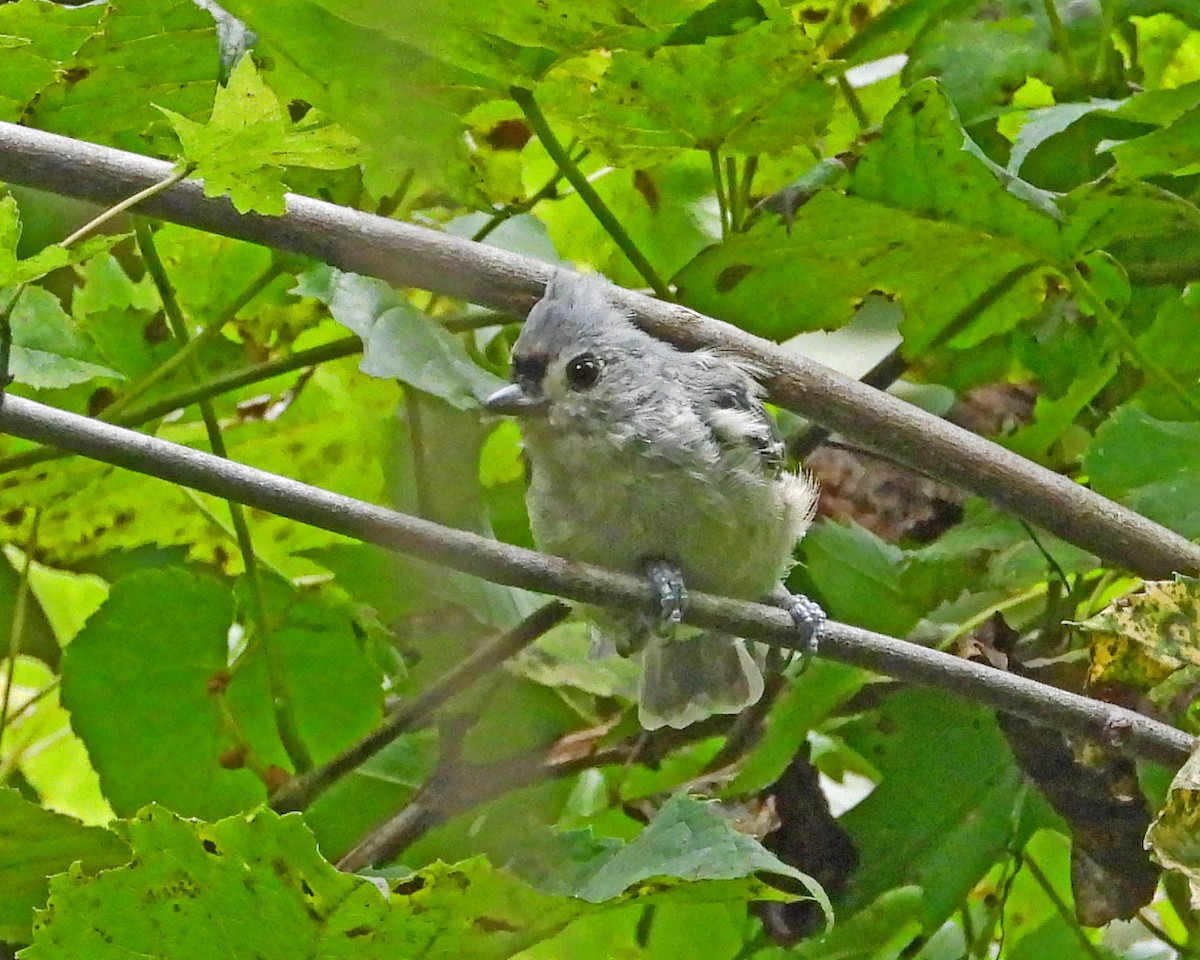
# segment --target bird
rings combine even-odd
[[[737,713],[761,698],[765,686],[761,667],[742,638],[683,625],[689,590],[773,603],[787,609],[801,633],[803,649],[813,653],[826,615],[814,601],[787,591],[782,582],[793,562],[793,548],[815,517],[817,485],[806,473],[789,470],[779,429],[763,403],[763,390],[747,362],[719,349],[685,351],[642,330],[616,299],[617,288],[603,277],[557,269],[531,311],[511,351],[511,382],[484,400],[485,410],[518,419],[528,474],[526,500],[533,539],[539,549],[561,557],[647,577],[659,600],[658,616],[593,608],[594,653],[640,654],[638,717],[644,729],[681,728],[713,715]]]

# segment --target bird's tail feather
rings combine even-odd
[[[665,726],[679,729],[715,714],[736,714],[761,698],[764,688],[763,674],[748,651],[744,641],[719,633],[704,632],[690,635],[656,635],[650,638],[642,652],[642,671],[639,695],[639,720],[644,728],[650,730]]]

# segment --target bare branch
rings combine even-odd
[[[596,604],[657,611],[655,592],[642,579],[564,560],[395,512],[152,437],[9,395],[0,400],[0,429],[17,436],[54,445],[111,464],[155,476],[208,493],[504,584]],[[979,702],[1076,735],[1099,739],[1128,754],[1176,766],[1191,753],[1193,737],[1142,715],[904,641],[833,622],[822,636],[822,655],[920,685],[945,689]],[[796,648],[799,638],[790,617],[778,608],[697,593],[691,597],[687,621],[782,648]]]
[[[541,607],[513,628],[477,650],[422,691],[419,696],[403,703],[388,715],[380,726],[325,764],[289,781],[269,799],[271,807],[280,812],[304,809],[330,785],[430,715],[436,709],[562,621],[570,610],[562,602],[554,601]]]
[[[748,358],[761,371],[774,401],[905,465],[985,497],[997,505],[1113,563],[1148,577],[1166,577],[1175,571],[1200,574],[1200,547],[1179,535],[1001,447],[912,406],[754,336],[680,306],[625,292],[622,301],[649,332],[689,349],[717,345]],[[185,181],[144,201],[139,211],[180,223],[314,257],[341,268],[381,278],[400,285],[421,287],[522,316],[540,295],[552,268],[540,261],[415,226],[288,194],[285,216],[239,215],[226,198],[206,199],[198,182]],[[171,168],[166,162],[0,122],[0,179],[109,205],[168,176]]]

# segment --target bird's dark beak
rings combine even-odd
[[[543,411],[546,405],[546,400],[543,396],[530,393],[522,383],[513,383],[496,391],[483,401],[483,408],[492,414],[519,416],[535,415]]]

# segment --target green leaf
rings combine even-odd
[[[849,193],[939,220],[952,222],[1015,240],[1042,258],[1054,259],[1063,253],[1057,224],[1058,212],[1052,197],[1011,175],[988,160],[962,127],[954,106],[938,82],[928,79],[914,84],[884,120],[881,136],[867,145],[850,181]]]
[[[1083,466],[1095,491],[1116,500],[1188,537],[1200,536],[1200,426],[1195,423],[1160,421],[1133,407],[1123,407],[1115,412],[1099,429],[1083,460]]]
[[[759,743],[741,760],[736,778],[722,792],[722,796],[738,796],[763,790],[777,781],[804,745],[809,733],[870,682],[873,676],[866,671],[824,659],[814,659],[800,674],[791,677],[783,692],[776,700],[766,718],[764,733]]]
[[[56,297],[42,287],[31,286],[24,289],[10,316],[13,343],[9,368],[16,381],[37,388],[60,388],[98,378],[124,379],[120,374],[99,362],[103,359],[88,338],[75,328]]]
[[[1119,101],[1093,100],[1086,103],[1066,103],[1035,109],[1027,112],[1012,147],[1007,168],[1014,174],[1020,173],[1023,164],[1030,154],[1050,140],[1061,134],[1084,117],[1096,112],[1110,111],[1118,105]]]
[[[285,167],[294,166],[331,170],[354,166],[358,161],[357,140],[330,123],[307,119],[301,124],[293,124],[274,93],[262,81],[250,57],[242,57],[226,84],[217,90],[211,117],[206,124],[199,124],[171,110],[160,108],[171,122],[182,145],[185,159],[195,165],[195,173],[204,180],[206,196],[229,195],[235,207],[242,213],[252,210],[273,215],[283,214],[285,186],[281,178]]]
[[[154,107],[166,108],[194,118],[209,107],[220,67],[214,18],[189,0],[113,0],[102,7],[102,15],[80,43],[79,30],[86,21],[78,14],[55,25],[63,34],[54,71],[24,105],[22,122],[32,126],[144,153],[163,142],[166,126]],[[29,20],[29,34],[35,38],[41,30],[41,18]],[[45,5],[26,0],[32,7]]]
[[[666,877],[691,881],[740,879],[761,871],[780,874],[799,880],[822,905],[829,915],[830,909],[822,890],[813,879],[781,861],[751,837],[739,831],[714,805],[679,793],[664,804],[644,830],[630,843],[620,846],[605,844],[587,864],[575,874],[567,892],[588,901],[598,903],[620,895],[622,891],[654,879]]]
[[[904,556],[901,549],[886,543],[863,527],[825,522],[818,524],[806,534],[803,544],[806,571],[817,586],[831,616],[863,627],[892,635],[905,636],[924,612],[913,602],[900,578]]]
[[[0,764],[16,772],[37,795],[43,805],[91,824],[103,823],[112,817],[112,811],[100,791],[100,785],[84,745],[71,729],[68,714],[62,705],[56,676],[43,662],[21,654],[13,667],[9,723],[0,740]]]
[[[30,939],[34,910],[46,904],[50,876],[63,872],[78,862],[78,871],[86,875],[123,863],[129,859],[129,849],[124,842],[108,830],[86,826],[69,817],[43,809],[22,798],[14,789],[0,789],[0,940],[26,942]]]
[[[674,277],[684,303],[766,337],[784,339],[802,331],[833,328],[845,323],[868,293],[879,292],[897,297],[904,309],[905,351],[916,357],[938,342],[962,349],[1009,330],[1039,310],[1049,287],[1059,282],[1057,263],[1063,249],[1054,207],[1047,197],[986,161],[963,131],[951,106],[934,82],[921,82],[887,115],[880,138],[869,143],[849,182],[847,194],[825,189],[799,208],[790,227],[762,219],[749,230],[703,252]]]
[[[334,318],[364,340],[364,353],[360,369],[371,376],[398,379],[424,392],[440,398],[458,409],[478,408],[482,400],[505,382],[473,362],[459,340],[400,297],[384,282],[329,268],[309,272],[296,292],[315,297],[328,306]]]
[[[701,44],[666,45],[653,50],[617,50],[607,56],[566,62],[551,73],[536,92],[555,118],[613,157],[628,151],[699,149],[750,154],[790,149],[809,140],[828,122],[833,106],[833,89],[815,74],[818,61],[815,45],[788,21],[764,21],[732,35],[707,37]]]
[[[878,716],[841,732],[849,745],[871,761],[881,773],[880,783],[869,796],[840,819],[856,844],[861,863],[845,910],[858,911],[887,890],[915,884],[923,889],[920,917],[927,931],[934,929],[955,910],[995,860],[1015,842],[1024,826],[1020,813],[1027,788],[996,725],[993,713],[938,691],[906,691],[889,696]]]
[[[0,287],[14,287],[37,280],[62,267],[83,261],[119,242],[122,235],[108,235],[90,238],[68,249],[58,245],[52,245],[25,259],[18,259],[17,250],[21,235],[21,225],[17,201],[10,195],[0,197]]]
[[[427,5],[429,13],[411,5],[395,8],[346,0],[276,2],[272,0],[232,0],[222,6],[254,30],[256,53],[269,56],[272,68],[264,77],[284,102],[302,101],[313,105],[361,143],[379,194],[391,193],[413,168],[441,184],[450,183],[465,193],[474,187],[463,117],[473,107],[501,93],[484,76],[430,54],[405,39],[388,36],[374,22],[378,16],[416,23],[453,9],[444,5]]]
[[[383,691],[380,673],[368,660],[354,634],[352,621],[342,612],[310,600],[292,604],[282,619],[259,644],[257,657],[250,653],[236,662],[226,702],[251,737],[251,722],[258,734],[253,745],[257,760],[284,763],[286,758],[278,750],[270,711],[271,692],[267,677],[267,648],[275,664],[299,733],[315,763],[322,763],[374,729],[382,717]]]
[[[299,816],[281,818],[267,812],[224,820],[212,825],[187,821],[154,805],[130,822],[115,825],[134,850],[129,865],[88,878],[75,871],[52,879],[50,905],[39,917],[32,946],[24,952],[29,959],[83,956],[103,960],[139,953],[177,960],[258,956],[326,956],[338,938],[345,942],[352,928],[380,913],[381,897],[368,882],[339,872],[321,859]]]
[[[1009,329],[1041,308],[1050,271],[1019,244],[956,224],[909,214],[885,204],[825,191],[800,208],[789,231],[781,224],[761,220],[750,229],[704,251],[674,277],[682,303],[773,340],[784,340],[804,331],[836,328],[847,322],[869,294],[882,293],[897,298],[905,309],[906,347],[917,355],[941,335],[958,334],[955,343],[966,347],[992,334]]]
[[[437,863],[393,884],[385,897],[373,883],[338,871],[323,860],[299,815],[278,816],[266,810],[209,824],[185,820],[154,805],[118,828],[134,850],[130,864],[88,878],[76,870],[51,880],[49,907],[39,915],[32,945],[23,952],[25,960],[54,960],[71,955],[106,960],[142,954],[173,960],[240,958],[248,955],[329,958],[353,955],[361,960],[416,956],[451,956],[484,960],[507,958],[561,931],[571,920],[634,903],[653,903],[670,885],[636,889],[601,906],[576,898],[540,894],[518,879],[477,859],[454,865]],[[708,882],[685,886],[704,902],[737,901],[766,888],[760,883]]]
[[[1194,107],[1164,128],[1112,146],[1111,151],[1117,162],[1119,172],[1126,178],[1139,179],[1160,175],[1185,176],[1200,172],[1200,108]]]
[[[266,791],[250,771],[224,769],[219,760],[235,743],[224,721],[216,684],[226,669],[233,606],[230,592],[215,581],[196,577],[178,568],[137,572],[114,583],[108,599],[72,642],[63,655],[63,702],[71,714],[73,727],[86,744],[107,798],[119,814],[129,814],[152,800],[162,802],[188,816],[217,816],[260,803]]]
[[[39,0],[19,0],[0,6],[0,32],[6,39],[3,56],[0,60],[0,120],[17,122],[26,106],[33,101],[39,92],[55,83],[61,64],[69,60],[95,30],[107,8],[99,5],[68,6],[44,3]]]

